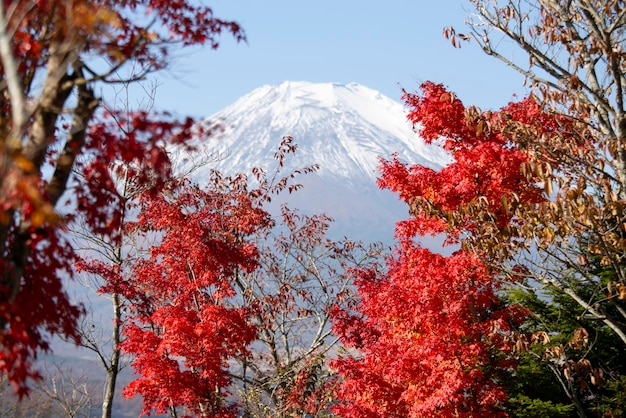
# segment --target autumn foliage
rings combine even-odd
[[[546,115],[532,98],[511,104],[497,112],[481,112],[474,108],[466,108],[456,96],[441,85],[428,82],[422,85],[422,94],[405,94],[406,103],[410,110],[408,118],[415,124],[426,143],[437,142],[454,157],[453,163],[437,171],[423,166],[409,166],[397,160],[383,161],[381,168],[382,177],[379,184],[397,193],[409,206],[414,217],[402,223],[401,228],[407,230],[408,237],[415,233],[422,235],[445,233],[447,243],[459,243],[461,237],[468,239],[478,235],[493,239],[480,248],[491,254],[497,249],[505,252],[528,244],[516,240],[514,227],[519,224],[513,209],[522,204],[530,205],[544,201],[546,197],[541,179],[529,167],[530,159],[526,150],[513,143],[511,136],[517,134],[517,127],[539,135],[548,136],[553,132],[560,132],[565,121]],[[511,233],[513,240],[502,239],[502,234]],[[550,161],[541,164],[550,166]]]
[[[152,1],[62,0],[16,1],[8,0],[0,2],[0,109],[0,272],[0,372],[7,374],[22,396],[26,391],[26,379],[38,376],[30,367],[39,350],[46,350],[52,333],[76,340],[76,321],[80,309],[70,303],[60,281],[72,275],[73,251],[64,238],[64,226],[71,214],[79,215],[93,231],[115,235],[119,224],[118,195],[108,169],[113,162],[129,163],[137,169],[131,174],[157,188],[171,173],[168,157],[162,149],[166,141],[182,143],[190,136],[191,120],[177,120],[166,114],[149,114],[145,112],[119,112],[101,100],[96,91],[110,83],[131,83],[167,66],[170,47],[206,44],[217,47],[218,34],[229,31],[239,40],[244,35],[236,23],[215,18],[209,6],[185,1]],[[73,190],[72,197],[64,192]]]
[[[229,359],[246,355],[247,345],[256,337],[256,330],[249,321],[250,310],[245,307],[233,308],[226,305],[225,301],[236,296],[231,281],[237,270],[250,271],[257,267],[257,248],[248,238],[271,221],[266,211],[254,206],[248,194],[236,189],[246,180],[239,177],[234,186],[222,191],[204,191],[196,187],[184,186],[171,197],[148,197],[135,228],[162,236],[150,252],[150,256],[136,264],[130,277],[126,279],[127,290],[124,295],[133,302],[134,317],[125,328],[126,341],[122,345],[122,350],[134,356],[133,367],[140,377],[123,390],[127,396],[142,395],[146,407],[143,412],[167,413],[175,406],[186,406],[188,411],[195,416],[228,416],[235,411],[229,407],[224,390],[230,383],[227,365]]]
[[[510,318],[505,314],[497,311],[497,299],[493,293],[494,277],[474,256],[461,252],[447,258],[405,241],[397,250],[397,258],[390,264],[388,273],[380,278],[373,272],[363,272],[356,283],[360,293],[360,317],[341,312],[337,312],[335,327],[348,347],[358,350],[359,356],[341,358],[331,363],[343,377],[338,396],[344,401],[335,409],[341,417],[412,416],[500,416],[498,407],[507,396],[494,378],[494,369],[506,365],[498,352],[509,348],[500,333],[507,330]]]
[[[253,179],[241,174],[230,177],[212,170],[209,182],[199,187],[187,179],[171,180],[158,194],[149,188],[141,191],[134,200],[127,202],[129,210],[121,233],[134,245],[121,262],[115,258],[111,263],[95,260],[83,260],[77,266],[97,276],[104,282],[98,292],[121,299],[123,335],[118,349],[133,357],[132,366],[137,376],[123,391],[126,397],[142,396],[145,413],[199,416],[259,416],[271,411],[284,415],[328,408],[328,398],[321,399],[328,376],[323,358],[337,342],[330,332],[329,320],[331,307],[340,305],[350,298],[348,267],[373,263],[380,252],[378,245],[369,247],[344,239],[336,243],[325,236],[331,219],[323,215],[303,215],[282,205],[280,217],[271,216],[266,207],[276,194],[295,191],[301,187],[295,180],[297,175],[314,171],[316,166],[307,167],[282,176],[283,159],[297,150],[290,137],[286,137],[275,154],[277,171],[253,170]]]
[[[346,345],[357,350],[358,355],[343,357],[332,363],[344,378],[339,393],[343,401],[336,409],[341,416],[497,416],[506,414],[503,378],[515,365],[513,356],[516,342],[513,332],[528,312],[516,305],[502,306],[497,296],[503,284],[520,280],[521,276],[494,267],[515,251],[529,246],[516,231],[524,224],[515,211],[519,206],[528,207],[546,201],[548,194],[534,172],[528,172],[528,152],[510,139],[519,126],[545,136],[561,134],[569,126],[564,120],[544,113],[531,98],[511,104],[497,112],[484,112],[464,107],[458,98],[440,85],[428,82],[422,85],[420,94],[405,94],[405,100],[410,109],[409,117],[427,143],[438,142],[452,156],[452,162],[438,171],[418,165],[410,166],[398,160],[382,161],[379,185],[395,192],[409,205],[412,217],[399,223],[396,228],[397,246],[387,272],[361,271],[357,285],[360,295],[360,304],[355,312],[336,312],[335,328]],[[451,256],[444,256],[423,248],[418,243],[419,236],[445,235],[445,244],[461,245]]]
[[[235,377],[244,383],[241,395],[244,415],[252,417],[277,416],[327,416],[334,401],[334,389],[335,379],[328,367],[327,360],[334,357],[339,343],[330,326],[332,311],[354,304],[353,269],[358,268],[372,268],[380,263],[386,250],[380,243],[367,244],[345,238],[333,239],[329,233],[333,220],[325,214],[309,215],[283,204],[276,218],[276,226],[258,238],[260,267],[250,273],[240,274],[234,282],[246,305],[252,307],[252,320],[258,330],[258,336],[250,351],[250,357],[241,359],[241,372],[236,372]]]

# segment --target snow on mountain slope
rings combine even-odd
[[[303,177],[304,190],[289,197],[290,205],[312,213],[325,212],[336,219],[339,233],[361,239],[381,239],[391,241],[395,222],[407,216],[406,208],[389,192],[379,190],[375,184],[380,157],[388,158],[396,152],[403,161],[422,164],[435,168],[445,165],[449,159],[441,149],[424,145],[406,118],[406,112],[402,105],[376,91],[355,83],[348,84],[295,82],[284,82],[276,86],[263,86],[251,92],[203,122],[206,127],[220,126],[221,133],[198,145],[205,153],[227,155],[223,160],[203,167],[194,173],[195,180],[201,183],[208,178],[208,169],[215,168],[228,174],[249,173],[253,166],[270,170],[275,166],[273,156],[283,136],[290,135],[298,146],[297,154],[286,161],[285,172],[312,164],[320,164],[318,173]]]
[[[447,159],[444,153],[437,148],[425,146],[412,129],[402,105],[369,88],[354,83],[345,85],[329,83],[285,82],[275,86],[262,86],[206,120],[205,125],[221,124],[224,130],[218,137],[218,143],[211,141],[207,144],[213,150],[219,149],[231,155],[215,167],[232,172],[245,171],[256,165],[265,166],[270,163],[277,146],[284,135],[291,135],[299,146],[298,159],[292,162],[292,168],[311,163],[320,163],[320,176],[338,176],[348,180],[375,179],[379,156],[390,157],[393,152],[397,152],[402,160],[437,167],[446,163]]]

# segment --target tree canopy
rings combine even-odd
[[[27,391],[26,380],[38,375],[30,366],[39,349],[48,349],[51,333],[77,339],[76,320],[81,309],[70,302],[61,284],[62,279],[72,275],[73,252],[62,231],[72,213],[81,215],[93,231],[115,236],[119,222],[117,192],[108,170],[114,161],[131,163],[136,168],[131,174],[140,182],[157,187],[172,173],[163,146],[165,142],[183,143],[191,135],[192,119],[177,120],[167,114],[156,115],[145,112],[124,112],[102,101],[96,92],[102,84],[135,82],[167,66],[170,47],[206,44],[217,48],[220,33],[229,32],[240,40],[245,36],[236,22],[222,20],[214,16],[210,7],[185,1],[18,0],[0,2],[0,108],[0,271],[0,371],[7,374],[22,395]]]

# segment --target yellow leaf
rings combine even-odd
[[[509,212],[509,207],[506,196],[503,195],[501,199],[501,202],[502,206],[505,211],[505,212]]]
[[[552,242],[555,236],[553,229],[551,227],[547,227],[542,230],[543,238],[548,242]]]
[[[545,173],[547,176],[551,176],[552,174],[552,170],[551,166],[547,161],[545,164]]]
[[[31,224],[34,228],[38,228],[42,226],[45,222],[46,220],[45,214],[40,210],[36,210],[31,216],[30,220]]]
[[[576,189],[569,189],[566,194],[567,198],[571,200],[575,200],[578,196],[578,193]]]
[[[30,160],[26,158],[22,155],[17,155],[14,159],[15,164],[23,171],[26,172],[31,172],[34,170],[34,166],[31,160]]]
[[[481,136],[484,130],[484,121],[482,120],[480,120],[477,125],[476,132],[477,136]]]
[[[553,191],[552,184],[552,182],[550,178],[546,178],[544,181],[544,189],[547,195],[551,195]]]

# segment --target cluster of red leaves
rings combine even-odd
[[[0,370],[7,372],[9,381],[13,384],[20,398],[28,393],[28,388],[24,383],[30,378],[39,378],[40,374],[32,369],[31,360],[37,358],[38,350],[48,350],[50,335],[63,335],[78,342],[79,337],[76,331],[75,320],[82,311],[70,303],[59,279],[61,275],[70,276],[72,268],[73,253],[66,241],[56,235],[51,227],[37,230],[33,229],[31,238],[26,244],[31,250],[24,276],[21,291],[17,294],[14,303],[0,303],[0,325],[11,324],[0,335]],[[7,299],[6,290],[0,286],[1,299]],[[10,268],[0,259],[0,269]]]
[[[165,114],[152,115],[145,112],[109,112],[102,115],[102,120],[92,125],[89,131],[84,148],[87,158],[77,163],[77,171],[81,174],[77,179],[79,185],[76,190],[77,213],[81,214],[92,232],[101,236],[114,235],[118,232],[122,216],[124,212],[118,190],[119,182],[124,182],[129,186],[148,193],[155,193],[163,188],[172,176],[172,171],[170,159],[165,149],[165,144],[183,143],[192,137],[191,129],[194,122],[192,119],[176,120]]]
[[[62,284],[62,279],[72,277],[75,255],[69,243],[61,237],[61,225],[52,225],[45,220],[57,215],[48,213],[52,210],[37,195],[38,181],[34,178],[35,184],[13,190],[14,196],[5,196],[4,205],[19,200],[22,216],[30,220],[29,237],[25,242],[25,250],[30,254],[18,295],[12,296],[9,289],[1,289],[1,301],[14,299],[12,303],[0,303],[0,324],[5,330],[0,336],[0,369],[8,372],[9,379],[15,386],[21,396],[27,393],[26,380],[40,376],[32,368],[31,358],[36,358],[37,349],[47,350],[49,336],[54,334],[63,335],[68,339],[78,340],[75,321],[80,312],[80,308],[71,304]],[[117,186],[120,175],[114,167],[125,167],[125,181],[149,192],[159,191],[171,177],[171,164],[163,146],[167,142],[182,142],[191,136],[191,120],[181,122],[143,113],[122,115],[111,115],[102,122],[93,124],[83,147],[86,157],[75,165],[78,175],[74,180],[75,195],[68,197],[67,204],[76,209],[65,218],[79,217],[89,232],[119,240],[119,228],[125,202],[120,199]],[[0,259],[0,266],[3,270],[12,268]],[[127,125],[133,126],[128,130],[121,129]],[[97,262],[89,268],[98,268]],[[8,247],[12,246],[9,238]]]
[[[162,195],[148,197],[144,202],[140,216],[134,228],[159,236],[157,245],[151,247],[150,256],[136,264],[131,275],[132,280],[122,285],[112,283],[102,291],[125,291],[125,296],[134,303],[133,320],[125,328],[126,341],[121,345],[124,351],[134,356],[133,367],[141,376],[124,389],[125,396],[142,395],[144,402],[144,413],[167,413],[172,406],[185,406],[193,416],[236,416],[234,406],[226,402],[227,393],[225,389],[230,382],[227,366],[227,359],[245,356],[247,345],[256,337],[256,328],[248,321],[249,309],[232,307],[225,302],[235,294],[230,282],[237,270],[251,271],[257,267],[257,247],[245,238],[270,224],[270,216],[256,205],[245,191],[245,178],[236,178],[223,190],[203,190],[197,187],[185,186],[168,198]]]
[[[501,341],[498,332],[508,326],[505,322],[491,316],[498,303],[493,291],[493,275],[474,257],[461,251],[447,258],[405,241],[397,251],[397,258],[391,262],[386,276],[378,277],[370,272],[362,272],[356,283],[360,294],[359,315],[336,312],[334,330],[348,347],[358,350],[361,355],[357,357],[342,357],[330,363],[344,378],[339,388],[339,397],[342,401],[334,410],[341,416],[352,417],[403,416],[407,417],[438,416],[482,417],[499,415],[498,404],[505,399],[505,394],[491,376],[490,371],[499,364],[491,349]]]
[[[505,126],[514,122],[545,132],[561,129],[560,120],[545,114],[536,102],[530,98],[510,105],[497,112],[478,113],[476,109],[467,109],[457,97],[438,84],[427,82],[422,85],[422,95],[405,93],[406,104],[411,108],[408,117],[418,128],[420,135],[426,143],[437,142],[453,156],[453,162],[438,171],[419,165],[408,166],[396,158],[381,161],[379,185],[395,192],[412,208],[414,217],[399,225],[398,236],[408,236],[446,233],[447,243],[456,243],[462,234],[473,231],[479,227],[469,212],[472,205],[477,205],[491,214],[497,227],[503,227],[511,221],[513,214],[503,203],[503,199],[537,203],[545,200],[542,188],[537,187],[538,179],[524,176],[521,167],[530,160],[525,151],[511,145],[511,139]],[[453,213],[458,216],[451,219]]]
[[[334,311],[334,329],[344,343],[358,353],[339,358],[331,364],[343,376],[336,413],[347,417],[404,416],[450,416],[473,417],[506,415],[501,404],[507,398],[497,379],[499,373],[514,367],[507,354],[512,348],[505,337],[512,325],[519,324],[525,314],[514,306],[500,307],[496,295],[501,278],[479,258],[486,255],[476,248],[464,248],[447,257],[422,249],[414,240],[419,236],[445,234],[447,244],[457,244],[488,222],[497,230],[515,222],[515,213],[506,201],[530,204],[546,201],[544,190],[537,186],[539,178],[524,172],[523,167],[529,160],[529,151],[515,136],[523,125],[525,136],[530,132],[547,137],[564,129],[568,124],[560,118],[545,114],[531,98],[510,105],[497,112],[480,113],[477,109],[465,107],[457,97],[440,85],[428,82],[421,85],[421,94],[405,94],[405,100],[410,109],[409,117],[427,143],[437,142],[451,154],[452,162],[438,171],[420,165],[408,166],[396,158],[381,163],[379,185],[395,192],[411,207],[412,218],[398,223],[396,230],[398,242],[395,255],[386,274],[362,270],[356,284],[361,295],[357,312]],[[482,224],[475,215],[479,210],[490,215]]]

